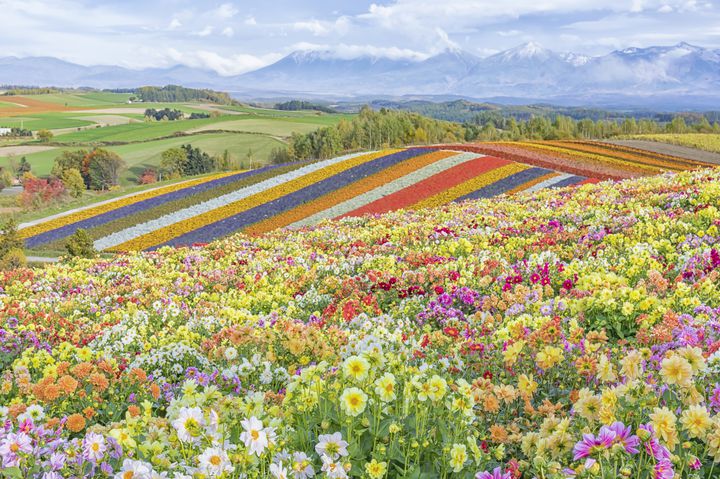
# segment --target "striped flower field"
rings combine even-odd
[[[605,143],[575,141],[571,142],[487,143],[475,145],[443,145],[356,153],[318,162],[303,162],[267,167],[255,170],[214,175],[142,193],[22,227],[20,232],[29,250],[59,250],[70,235],[79,228],[85,228],[93,239],[96,249],[106,251],[154,250],[160,247],[201,244],[239,232],[255,235],[283,227],[298,228],[314,225],[323,220],[382,213],[400,209],[416,209],[439,206],[447,203],[596,182],[602,179],[614,179],[651,174],[661,171],[679,171],[704,165],[696,161]]]

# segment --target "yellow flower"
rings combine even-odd
[[[687,387],[690,386],[693,373],[692,367],[688,361],[679,355],[674,354],[670,357],[662,360],[660,375],[667,384],[676,384],[683,387]]]
[[[653,413],[650,415],[651,423],[658,437],[664,441],[671,453],[677,443],[678,439],[676,427],[677,417],[666,407],[661,408],[655,408]]]
[[[352,356],[347,358],[343,364],[343,371],[346,377],[351,377],[358,381],[362,381],[367,378],[370,367],[369,362],[365,358],[358,356]]]
[[[447,389],[447,382],[441,377],[437,375],[432,376],[428,382],[429,390],[427,396],[433,401],[437,401],[443,398],[446,393]]]
[[[350,388],[346,388],[343,393],[340,399],[341,401],[341,406],[343,410],[347,415],[355,417],[365,411],[368,397],[361,389],[354,387]]]
[[[503,355],[506,366],[512,366],[516,361],[526,342],[521,340],[514,343],[507,347],[506,351],[503,351]]]
[[[684,428],[689,434],[691,438],[703,438],[707,430],[712,424],[712,422],[709,414],[705,407],[697,405],[694,405],[685,410],[682,415],[680,421]]]
[[[580,398],[574,405],[575,411],[582,417],[590,421],[597,420],[599,419],[602,403],[600,397],[593,395],[587,395]]]
[[[375,382],[375,392],[380,398],[383,402],[388,402],[392,401],[396,399],[396,395],[395,391],[396,381],[394,376],[390,373],[385,373],[382,377],[378,378]]]
[[[720,463],[720,417],[716,416],[714,421],[712,430],[708,433],[705,440],[708,448],[708,454],[712,457],[716,463]]]
[[[387,462],[379,462],[375,459],[365,465],[365,469],[371,479],[378,479],[382,478],[385,474],[387,469]]]
[[[634,350],[630,352],[620,361],[621,365],[621,374],[625,376],[630,380],[636,379],[641,375],[642,371],[641,363],[643,358],[640,352]]]
[[[521,374],[518,379],[518,387],[521,392],[529,396],[533,395],[537,389],[538,385],[534,380],[532,375]]]
[[[453,472],[459,472],[463,469],[464,465],[468,458],[466,445],[462,444],[453,444],[453,445],[450,451],[450,458],[451,456],[450,464],[453,469]]]
[[[612,362],[609,361],[606,355],[600,354],[597,370],[597,376],[601,381],[608,382],[614,382],[617,378],[613,366]]]
[[[563,350],[560,348],[552,346],[546,346],[543,350],[537,354],[536,360],[539,367],[544,370],[548,370],[558,363],[563,360]]]
[[[692,368],[694,374],[705,369],[705,359],[701,349],[697,347],[685,347],[676,351],[677,354],[686,360],[687,360]]]

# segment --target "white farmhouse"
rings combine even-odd
[[[8,135],[11,133],[11,129],[10,128],[6,128],[0,127],[0,136],[3,136]]]

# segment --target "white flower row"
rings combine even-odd
[[[548,179],[534,185],[522,191],[525,193],[532,193],[540,190],[546,188],[548,188],[557,183],[573,176],[575,176],[571,174],[560,174],[560,175],[552,177]]]
[[[483,156],[475,153],[460,153],[437,161],[381,186],[324,210],[293,223],[288,227],[295,228],[315,224],[324,219],[330,219],[340,216],[381,198],[411,186],[434,175],[438,174],[450,168]]]
[[[138,224],[98,239],[94,243],[95,249],[100,250],[108,249],[170,225],[184,221],[204,213],[246,198],[287,182],[330,166],[359,156],[368,154],[373,152],[361,152],[347,155],[311,164],[290,172],[276,176],[258,183],[163,216],[159,218]]]

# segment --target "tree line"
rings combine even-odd
[[[188,88],[176,85],[169,85],[161,87],[147,86],[134,89],[129,91],[136,94],[145,102],[176,102],[201,101],[226,105],[234,105],[238,103],[226,93],[218,92],[213,90]]]

